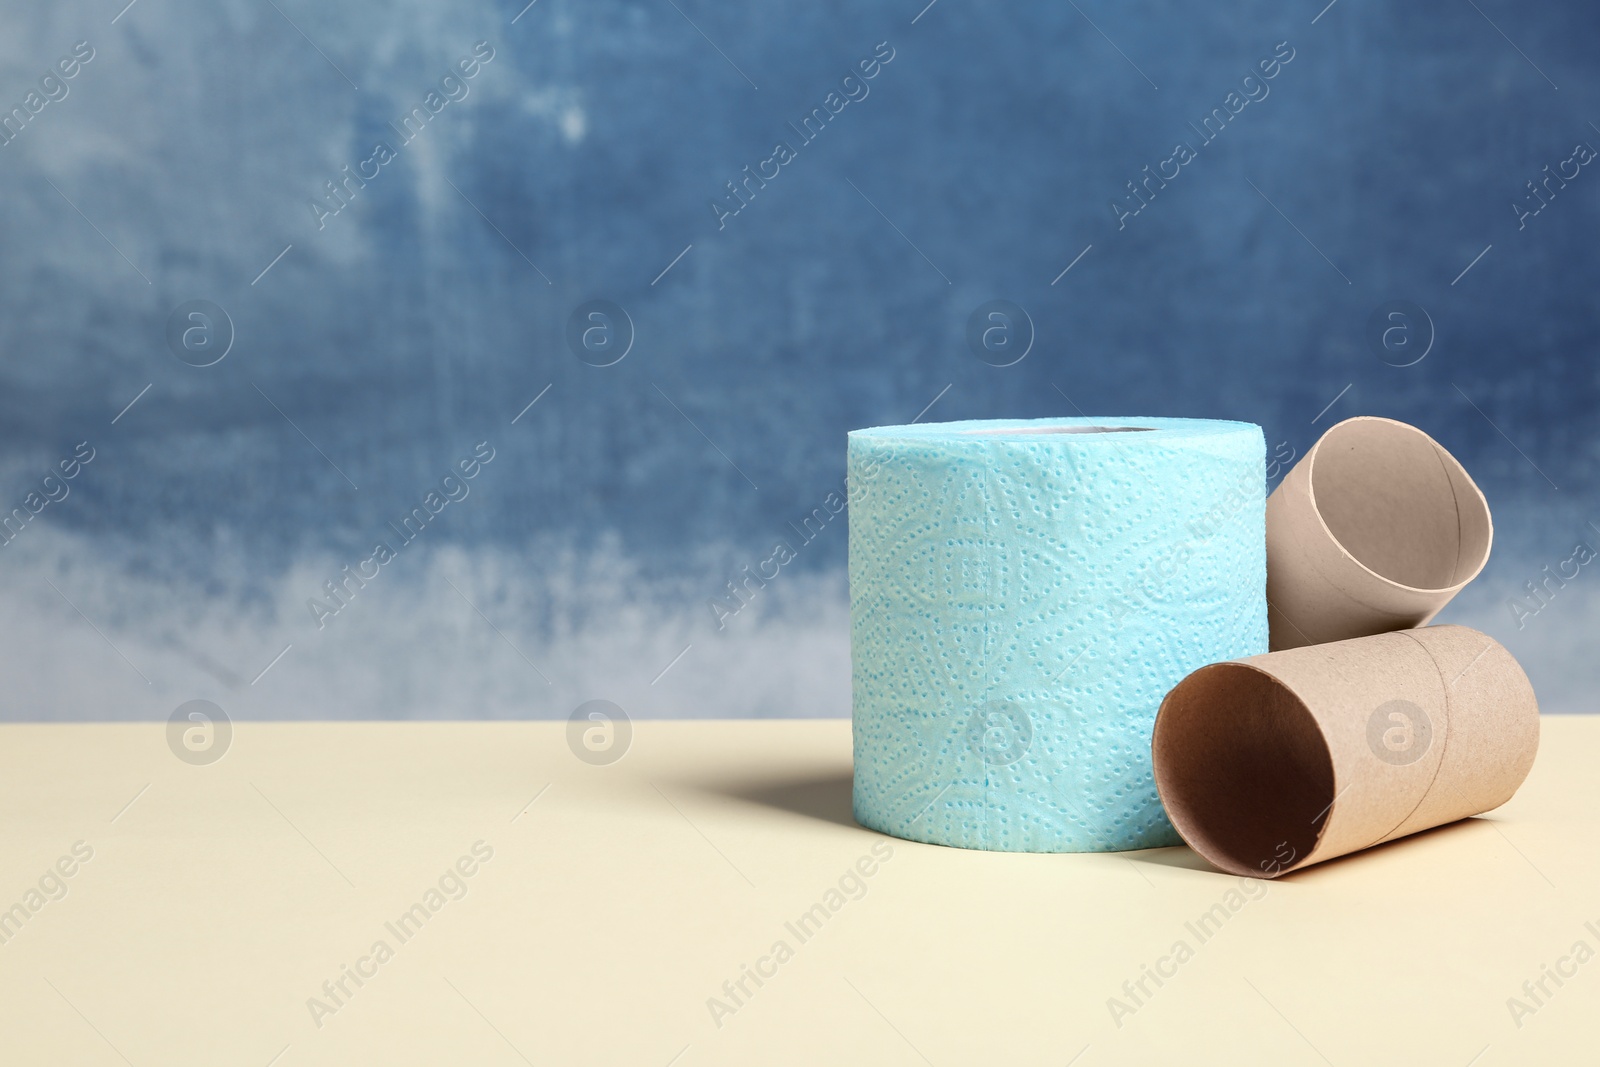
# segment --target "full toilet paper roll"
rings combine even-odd
[[[854,431],[848,442],[855,816],[862,825],[903,838],[970,848],[1043,852],[1107,851],[1179,844],[1152,780],[1149,745],[1155,712],[1168,689],[1196,666],[1266,651],[1264,445],[1261,429],[1253,424],[1185,419],[1081,418],[912,425]]]

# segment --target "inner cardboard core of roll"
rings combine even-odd
[[[1455,458],[1414,427],[1385,421],[1357,420],[1332,427],[1317,445],[1310,472],[1312,493],[1318,513],[1336,540],[1366,568],[1391,581],[1417,589],[1442,591],[1475,577],[1486,561],[1492,534],[1491,518],[1481,493]]]
[[[1060,427],[1033,427],[968,430],[962,432],[971,435],[1030,435],[1053,434],[1088,434],[1151,431],[1153,427],[1123,426],[1062,426]]]
[[[1273,677],[1238,663],[1220,663],[1204,667],[1187,677],[1168,695],[1155,724],[1152,759],[1160,797],[1175,827],[1193,848],[1220,869],[1239,875],[1269,877],[1302,861],[1312,852],[1335,796],[1332,761],[1319,727],[1300,699]]]

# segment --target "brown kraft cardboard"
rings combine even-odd
[[[1228,873],[1267,878],[1493,809],[1511,798],[1532,767],[1539,736],[1537,699],[1525,674],[1509,652],[1489,637],[1466,627],[1443,624],[1276,652],[1202,667],[1182,680],[1164,699],[1155,722],[1152,746],[1154,777],[1168,815],[1188,845]]]
[[[1266,522],[1270,648],[1275,651],[1425,625],[1458,592],[1484,568],[1492,541],[1492,521],[1484,496],[1455,458],[1419,429],[1390,419],[1360,416],[1332,426],[1286,476],[1267,501]]]

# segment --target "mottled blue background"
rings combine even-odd
[[[9,111],[80,40],[95,56],[0,152],[0,507],[12,509],[82,440],[96,456],[0,553],[0,714],[8,718],[163,718],[183,700],[213,699],[235,717],[565,717],[583,699],[610,698],[635,716],[846,715],[848,644],[842,517],[720,630],[707,601],[842,484],[847,429],[904,421],[1097,413],[1250,419],[1299,454],[1339,417],[1377,413],[1420,424],[1459,456],[1487,492],[1498,526],[1493,562],[1442,618],[1485,628],[1524,660],[1548,710],[1593,710],[1597,576],[1586,567],[1531,616],[1510,605],[1581,541],[1598,545],[1595,269],[1600,176],[1584,168],[1538,215],[1517,219],[1529,182],[1600,137],[1594,5],[1449,2],[972,4],[963,0],[746,6],[683,0],[419,3],[99,0],[10,6],[0,20],[0,107]],[[496,456],[428,528],[320,630],[306,604],[483,440]],[[310,205],[344,164],[356,166],[479,40],[495,57],[339,214],[319,220]],[[1293,61],[1123,229],[1110,205],[1285,40]],[[738,215],[719,221],[710,205],[883,41],[895,57]],[[636,334],[625,360],[603,369],[581,361],[566,342],[568,316],[592,298],[625,308]],[[966,343],[968,316],[992,298],[1025,307],[1037,336],[1021,363],[989,366]],[[225,360],[197,369],[169,350],[168,315],[191,299],[225,308],[236,336]],[[1366,336],[1369,316],[1391,299],[1424,307],[1436,334],[1421,363],[1390,367]]]

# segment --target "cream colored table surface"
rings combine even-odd
[[[887,839],[850,821],[847,721],[638,723],[628,754],[610,766],[587,766],[567,747],[564,724],[238,724],[226,756],[208,767],[183,764],[167,748],[164,725],[0,726],[0,908],[23,905],[0,949],[0,1064],[268,1066],[391,1064],[993,1064],[1246,1063],[1270,1056],[1275,1064],[1552,1064],[1600,1062],[1600,964],[1573,946],[1600,950],[1600,719],[1545,718],[1541,754],[1523,791],[1499,812],[1265,884],[1219,875],[1184,848],[1102,855],[1016,855],[956,850]],[[1547,967],[1571,972],[1535,1002],[1523,988]],[[1123,987],[1157,965],[1170,974],[1135,1001]],[[723,987],[758,967],[769,974],[736,999]],[[397,936],[392,924],[419,902],[428,917]],[[472,877],[439,879],[477,848]],[[331,987],[350,967],[371,976]]]

